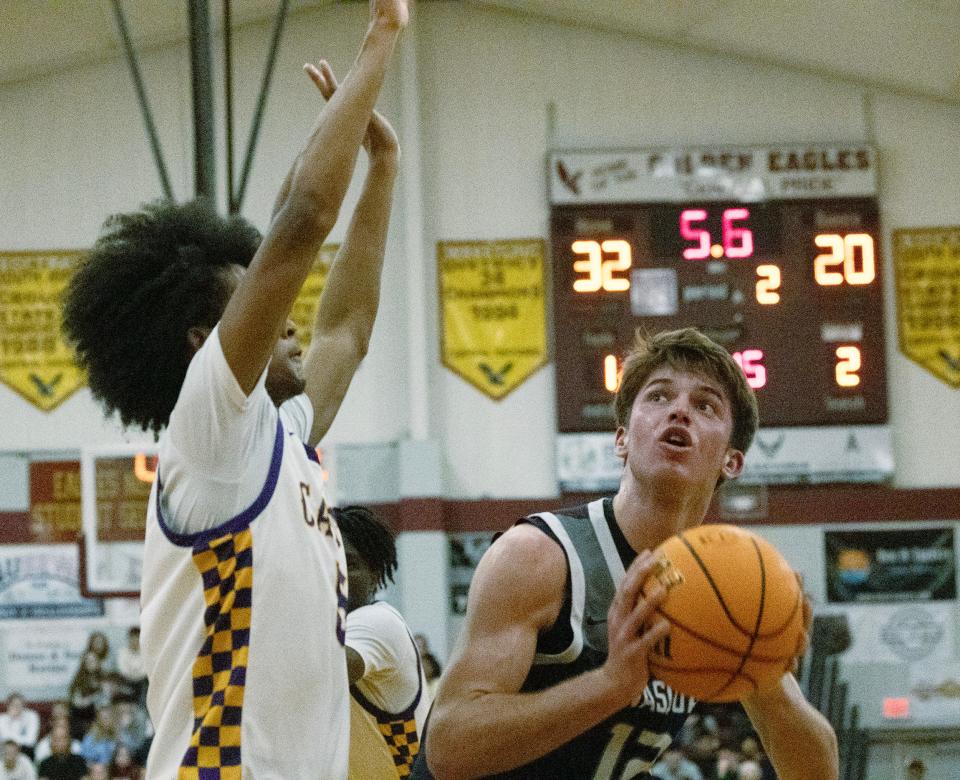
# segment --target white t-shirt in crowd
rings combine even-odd
[[[350,780],[377,780],[404,777],[419,749],[419,740],[430,705],[425,678],[415,643],[403,618],[398,611],[384,602],[376,602],[353,610],[347,617],[347,645],[357,652],[364,661],[364,676],[352,687],[351,718]]]
[[[39,714],[34,710],[25,706],[19,716],[14,718],[7,712],[0,714],[0,747],[4,741],[12,739],[22,746],[33,747],[36,743],[39,735],[40,721]]]
[[[156,731],[146,769],[149,779],[204,775],[203,768],[242,766],[243,778],[345,778],[349,743],[349,696],[343,645],[346,601],[346,567],[341,538],[324,499],[322,471],[313,451],[304,444],[312,423],[312,408],[305,395],[276,408],[265,391],[266,370],[249,396],[245,396],[227,363],[215,328],[192,360],[168,427],[159,442],[159,464],[148,511],[141,596],[141,648],[149,683],[148,706]]]

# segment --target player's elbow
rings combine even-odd
[[[431,715],[428,744],[426,754],[428,767],[436,780],[469,780],[478,774],[471,772],[468,762],[474,750],[465,748],[469,743],[465,735],[457,733],[457,729],[449,718],[444,718],[441,710]]]
[[[339,205],[319,191],[298,189],[291,193],[275,217],[271,230],[279,239],[294,245],[313,244],[320,245],[332,229],[338,217]]]

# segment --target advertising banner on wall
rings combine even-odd
[[[949,527],[894,530],[862,531],[825,531],[826,568],[828,601],[834,603],[854,603],[865,604],[916,601],[954,600],[957,592],[953,529]]]
[[[441,356],[443,364],[486,395],[496,400],[502,399],[547,362],[544,279],[544,243],[540,238],[497,241],[439,241],[437,251],[441,324]]]
[[[15,624],[8,624],[0,636],[2,679],[5,689],[21,692],[27,699],[42,699],[63,698],[79,665],[80,658],[86,647],[91,630],[89,626],[61,622],[55,625],[40,625],[22,626]]]
[[[75,544],[50,544],[46,545],[0,545],[0,620],[41,618],[98,617],[104,614],[103,601],[81,597],[79,578],[79,547]]]
[[[953,603],[948,602],[931,602],[923,604],[857,605],[845,609],[852,641],[851,645],[843,656],[844,662],[872,663],[940,663],[953,659],[956,620]]]

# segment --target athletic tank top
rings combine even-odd
[[[616,587],[635,556],[614,519],[611,498],[555,513],[540,513],[521,520],[540,529],[562,546],[567,560],[567,595],[556,624],[539,636],[535,659],[521,691],[543,690],[586,671],[602,666],[607,656],[607,615]],[[649,777],[648,771],[670,744],[696,706],[695,699],[676,693],[662,681],[651,678],[639,703],[618,712],[540,759],[495,777],[505,780],[631,780]],[[420,779],[431,777],[426,766],[426,753],[422,750],[412,777]],[[512,737],[505,733],[501,738],[508,741]]]
[[[225,778],[237,779],[346,778],[349,742],[349,693],[343,644],[346,609],[346,566],[340,535],[324,500],[322,473],[316,457],[284,423],[282,410],[277,416],[270,467],[259,496],[247,510],[204,532],[189,534],[175,532],[164,517],[159,498],[164,467],[161,461],[148,512],[141,600],[144,659],[149,679],[148,707],[156,730],[148,761],[148,778]]]

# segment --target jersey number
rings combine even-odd
[[[624,723],[617,723],[610,729],[610,737],[596,771],[593,776],[593,780],[630,780],[639,776],[651,768],[659,755],[672,743],[672,736],[668,733],[657,733]],[[613,775],[625,752],[629,755],[638,745],[655,751],[655,757],[649,761],[634,757],[629,759],[618,774]]]

